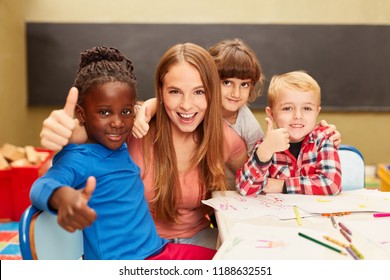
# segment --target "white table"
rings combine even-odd
[[[303,218],[301,227],[298,225],[296,219],[281,220],[272,216],[265,216],[243,220],[233,219],[218,211],[215,211],[219,232],[220,247],[214,259],[260,259],[264,258],[297,259],[353,259],[350,255],[345,256],[331,250],[304,238],[293,236],[296,243],[303,244],[304,247],[294,253],[288,251],[288,245],[285,249],[284,253],[280,250],[281,255],[275,254],[268,254],[263,252],[258,255],[254,255],[255,250],[251,247],[248,248],[250,239],[255,237],[253,231],[263,231],[274,230],[275,232],[280,228],[279,234],[284,231],[287,235],[294,231],[307,232],[311,233],[311,231],[324,233],[348,245],[348,241],[340,234],[339,227],[335,228],[332,223],[330,218],[325,216],[319,215]],[[372,213],[368,212],[361,212],[348,215],[334,217],[337,222],[341,222],[358,230],[353,232],[352,243],[364,255],[364,259],[390,259],[390,218],[384,218],[378,219],[374,218]],[[387,244],[379,244],[378,240],[373,240],[361,232],[370,232],[370,227],[379,235],[383,236],[387,232],[389,237]],[[240,239],[241,245],[237,245],[237,253],[233,256],[225,253],[231,251],[237,241],[230,235],[233,230],[235,234],[240,233],[235,239]],[[240,196],[235,191],[229,191],[224,194],[227,196]],[[338,248],[345,249],[337,245],[328,242],[322,239],[323,242]],[[219,197],[223,195],[219,192],[214,192],[212,197]],[[240,232],[240,228],[235,228],[235,224],[239,227],[245,228],[248,232]],[[318,250],[317,254],[312,253],[308,254],[308,250],[314,251]]]

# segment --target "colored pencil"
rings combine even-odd
[[[352,241],[351,238],[346,231],[342,228],[341,227],[340,232],[350,243]]]
[[[377,218],[386,217],[390,217],[390,213],[376,213],[372,215],[374,216],[372,217]]]
[[[294,206],[294,210],[296,218],[296,219],[298,226],[301,226],[302,224],[301,218],[299,213],[298,208],[297,206]]]
[[[349,254],[356,260],[359,260],[360,259],[358,255],[349,247],[346,248],[346,249]]]
[[[333,243],[343,247],[346,248],[349,246],[337,240],[327,236],[323,236],[324,238],[325,239]]]
[[[313,242],[330,249],[335,251],[343,255],[346,255],[346,253],[339,249],[322,242],[318,240],[307,235],[300,232],[299,231],[298,235]]]
[[[350,246],[349,246],[360,259],[364,259],[364,256],[356,249],[357,248],[353,246],[355,245],[350,244]]]
[[[337,216],[349,215],[352,213],[350,212],[336,212],[334,213],[323,213],[322,216],[332,216],[330,215]]]
[[[333,215],[330,216],[331,220],[331,221],[333,225],[333,227],[337,229],[337,224],[335,219]]]
[[[349,235],[353,235],[352,234],[351,230],[346,227],[343,223],[340,222],[338,223],[341,228],[345,230],[343,231],[346,231]]]

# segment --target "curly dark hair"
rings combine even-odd
[[[82,105],[85,95],[92,86],[100,85],[109,82],[122,82],[126,83],[135,90],[136,84],[136,78],[133,72],[134,68],[132,62],[117,49],[112,47],[100,46],[102,47],[94,47],[81,52],[81,56],[78,70],[73,85],[78,89],[79,93],[78,104]]]

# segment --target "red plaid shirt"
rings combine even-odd
[[[280,152],[274,153],[270,161],[263,163],[258,159],[256,151],[263,139],[258,141],[251,156],[242,168],[237,171],[236,182],[237,191],[243,195],[248,195],[254,193],[260,193],[267,182],[267,178],[284,179],[287,193],[298,194],[327,195],[337,195],[341,190],[341,170],[340,161],[337,150],[334,146],[333,142],[329,140],[327,135],[323,131],[327,128],[318,126],[303,140],[300,152],[297,159],[287,150]]]

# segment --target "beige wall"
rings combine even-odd
[[[160,1],[118,0],[112,1],[88,0],[0,0],[0,143],[9,142],[19,145],[39,145],[39,134],[41,123],[53,108],[49,107],[37,108],[27,108],[27,97],[25,31],[24,25],[25,21],[38,22],[81,22],[152,23],[259,23],[348,24],[390,24],[390,0],[293,0],[243,0],[238,2],[234,0],[203,0],[193,1],[173,0]],[[330,113],[322,113],[320,117],[336,125],[342,135],[343,143],[353,145],[360,149],[365,157],[367,165],[390,161],[390,113],[347,113],[334,112]],[[264,112],[255,112],[257,118],[264,128]]]

